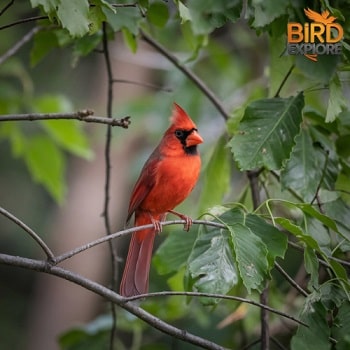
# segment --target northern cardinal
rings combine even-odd
[[[133,213],[135,213],[135,226],[139,226],[152,223],[154,227],[133,233],[130,244],[124,271],[120,287],[120,294],[127,297],[148,293],[149,273],[154,240],[156,233],[161,231],[160,221],[164,221],[168,211],[187,221],[184,228],[188,230],[192,222],[190,218],[172,210],[188,196],[195,185],[199,175],[201,162],[197,147],[203,140],[199,134],[195,124],[181,107],[174,103],[170,126],[165,133],[159,144],[147,160],[135,185],[130,200],[127,219],[129,221]]]

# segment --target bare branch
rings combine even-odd
[[[143,40],[144,40],[158,51],[171,62],[191,80],[204,94],[213,104],[226,121],[229,117],[229,115],[224,108],[221,102],[217,97],[201,79],[183,64],[171,53],[167,49],[161,45],[156,41],[145,33],[146,32],[141,31],[141,36]]]
[[[4,208],[0,207],[0,214],[1,214],[6,217],[20,227],[26,232],[33,238],[35,242],[37,242],[42,249],[45,253],[49,261],[53,261],[54,259],[54,255],[53,253],[43,240],[29,227],[18,218],[6,210]]]
[[[126,298],[126,299],[130,301],[139,300],[145,298],[167,296],[188,296],[205,297],[221,299],[238,301],[244,303],[250,304],[261,308],[281,316],[289,319],[295,322],[304,326],[308,327],[308,325],[302,321],[288,314],[273,308],[267,305],[257,302],[253,300],[231,295],[225,295],[212,293],[192,292],[184,292],[162,291],[164,292],[148,293]]]
[[[111,126],[107,127],[105,146],[105,174],[104,197],[103,217],[107,236],[112,235],[109,212],[110,196],[111,160],[111,149],[112,133]],[[106,112],[108,118],[112,118],[113,94],[113,75],[109,51],[107,27],[106,21],[103,24],[103,37],[102,41],[103,45],[103,52],[108,80],[107,85],[107,103]],[[116,266],[117,262],[117,253],[112,241],[108,240],[111,262],[111,285],[115,288],[117,284],[117,270]],[[111,307],[112,323],[109,346],[110,350],[114,350],[114,345],[117,328],[117,315],[115,306],[112,302]]]
[[[136,85],[145,87],[149,88],[166,92],[172,92],[172,90],[171,88],[163,87],[153,84],[149,83],[134,81],[125,79],[113,79],[113,83],[120,83]]]
[[[120,119],[101,117],[97,116],[93,116],[93,111],[88,109],[84,109],[76,112],[68,113],[38,113],[20,114],[0,115],[0,122],[5,121],[26,121],[49,120],[59,120],[63,119],[70,120],[78,120],[90,123],[106,124],[110,126],[118,126],[123,128],[127,128],[130,124],[130,116],[127,116]]]
[[[0,57],[0,65],[6,61],[8,59],[17,53],[18,50],[33,38],[34,35],[40,30],[41,30],[41,27],[35,27],[32,29],[26,34],[13,46],[1,56]]]
[[[287,280],[297,291],[305,297],[308,297],[308,293],[291,277],[288,274],[277,262],[275,262],[275,266],[276,268]]]
[[[127,235],[132,234],[132,233],[146,229],[152,228],[155,226],[152,224],[148,224],[146,225],[138,226],[123,230],[100,238],[62,254],[53,258],[53,264],[55,265],[61,263],[61,262],[70,258],[86,250],[103,243]],[[226,226],[220,223],[203,220],[193,220],[193,224],[202,224],[222,228],[226,228]],[[162,226],[185,224],[187,222],[184,220],[175,220],[171,221],[160,222]]]
[[[205,339],[192,334],[186,331],[173,326],[154,316],[115,292],[93,281],[73,272],[57,266],[53,266],[48,262],[20,257],[13,256],[4,254],[0,254],[0,263],[12,266],[20,267],[31,270],[42,272],[62,278],[78,285],[99,295],[110,302],[114,303],[133,314],[155,328],[164,333],[181,340],[198,346],[204,349],[213,350],[225,350],[225,348],[217,344]]]
[[[10,0],[9,3],[4,6],[0,11],[0,16],[1,16],[14,4],[14,0]]]
[[[50,17],[46,16],[36,16],[32,17],[23,19],[10,23],[6,25],[0,26],[0,30],[6,29],[13,26],[19,25],[25,23],[31,22],[39,20],[47,19]]]

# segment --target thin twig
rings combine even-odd
[[[107,236],[111,236],[112,232],[109,215],[110,193],[111,163],[111,148],[112,130],[111,126],[107,126],[105,146],[105,175],[104,200],[103,217]],[[103,22],[103,51],[108,79],[107,86],[107,103],[106,112],[108,118],[112,118],[113,90],[113,73],[110,58],[108,42],[107,23]],[[117,262],[117,253],[113,244],[112,240],[108,240],[111,260],[111,279],[112,289],[116,288],[117,282],[117,270],[116,266]],[[110,350],[114,350],[114,345],[117,329],[117,315],[115,305],[111,302],[112,325],[111,329],[109,346]]]
[[[3,9],[0,10],[0,16],[1,16],[14,4],[14,0],[10,0],[12,1],[9,1],[9,3],[5,5]]]
[[[53,266],[47,262],[4,254],[0,254],[0,263],[12,266],[20,267],[31,270],[42,272],[62,278],[73,283],[93,292],[94,293],[130,312],[140,319],[162,332],[176,338],[204,349],[213,350],[225,350],[225,348],[215,343],[173,326],[156,317],[139,307],[134,303],[126,301],[128,300],[115,292],[91,280],[73,272],[57,266]]]
[[[262,169],[255,170],[249,171],[248,170],[247,174],[249,181],[250,186],[252,195],[253,207],[255,211],[259,207],[261,203],[261,199],[259,185],[259,176],[262,170]],[[270,350],[269,324],[269,315],[266,309],[261,309],[260,315],[261,323],[261,350]],[[269,288],[267,281],[265,287],[263,291],[260,295],[260,303],[266,305],[268,304],[268,300]]]
[[[326,150],[325,153],[325,159],[320,180],[317,186],[315,194],[313,198],[310,203],[312,205],[316,199],[317,201],[317,202],[319,209],[322,214],[324,214],[322,204],[319,199],[319,192],[323,181],[325,176],[326,171],[329,158],[329,150]]]
[[[6,25],[0,26],[0,30],[6,29],[11,27],[25,23],[36,21],[38,20],[49,19],[49,17],[45,15],[46,16],[36,16],[19,20],[8,24]]]
[[[259,307],[268,311],[289,319],[295,322],[304,326],[308,327],[308,325],[302,321],[290,315],[264,304],[257,302],[253,300],[231,295],[225,295],[212,293],[192,292],[185,292],[163,291],[161,292],[150,293],[124,298],[128,301],[133,301],[151,297],[174,296],[189,296],[214,298],[219,299],[232,300],[253,305]]]
[[[295,66],[293,63],[292,65],[286,74],[280,85],[275,94],[274,97],[279,97],[281,91],[286,82],[293,70]]]
[[[1,56],[0,57],[0,65],[2,64],[8,59],[17,53],[19,49],[32,39],[35,34],[40,30],[41,30],[41,27],[34,27],[27,33],[13,46],[9,49]]]
[[[66,260],[82,252],[105,242],[110,241],[116,238],[119,238],[126,235],[132,234],[132,233],[146,229],[152,228],[155,226],[152,224],[148,224],[146,225],[138,226],[116,232],[106,236],[100,238],[62,254],[53,258],[53,264],[58,264],[65,260]],[[204,225],[221,228],[226,228],[226,226],[220,223],[203,220],[193,220],[193,224]],[[184,220],[173,220],[169,221],[160,222],[161,226],[176,225],[184,224],[187,222]]]
[[[54,255],[53,253],[43,240],[39,237],[39,235],[35,232],[18,218],[6,210],[4,208],[0,207],[0,214],[1,214],[6,217],[20,227],[31,236],[34,240],[42,249],[45,253],[49,261],[53,261],[54,259]]]
[[[171,53],[164,47],[148,35],[145,32],[141,31],[141,36],[143,40],[153,47],[158,51],[171,62],[191,80],[204,94],[213,104],[224,118],[225,120],[229,119],[229,115],[224,108],[221,102],[217,97],[201,79],[183,64]]]
[[[88,109],[84,109],[76,112],[68,113],[38,113],[20,114],[0,115],[0,122],[5,121],[26,121],[49,120],[59,120],[63,119],[70,120],[78,120],[90,123],[94,123],[105,124],[111,126],[118,126],[123,128],[127,128],[130,124],[130,116],[127,116],[120,119],[101,117],[97,116],[93,116],[93,111]]]
[[[289,283],[305,297],[308,297],[308,293],[300,286],[296,283],[282,267],[276,262],[275,261],[275,266],[278,271],[286,278]]]
[[[153,84],[149,83],[134,81],[125,79],[113,79],[113,83],[120,83],[136,85],[145,87],[149,88],[166,92],[172,92],[172,90],[171,88],[163,87]]]
[[[287,188],[287,189],[295,198],[301,202],[304,202],[302,197],[292,189],[291,188]],[[270,173],[274,176],[276,180],[280,182],[280,178],[279,174],[276,174],[278,173],[272,170],[270,170]]]

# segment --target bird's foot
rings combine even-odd
[[[155,219],[151,216],[151,220],[154,227],[156,233],[161,233],[162,231],[162,226],[160,221]]]
[[[185,215],[172,210],[167,211],[179,217],[180,219],[185,220],[184,229],[185,231],[189,231],[190,227],[192,226],[193,222],[192,218],[189,218],[191,217]]]

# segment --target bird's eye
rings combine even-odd
[[[178,138],[183,138],[184,134],[184,131],[182,130],[176,130],[175,132],[175,136]]]

